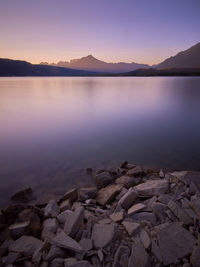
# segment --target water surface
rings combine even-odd
[[[187,169],[200,170],[200,78],[196,77],[104,77],[47,77],[43,78],[37,77],[13,78],[0,78],[0,202],[6,199],[15,191],[28,185],[32,186],[37,192],[50,191],[60,192],[73,184],[82,184],[91,182],[82,170],[86,167],[94,167],[109,166],[124,160],[128,160],[132,162],[181,169]]]

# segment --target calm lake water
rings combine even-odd
[[[200,77],[116,77],[72,77],[47,77],[43,78],[37,77],[13,78],[0,78],[0,204],[17,190],[31,185],[38,194],[44,191],[63,192],[68,187],[76,183],[80,184],[91,183],[83,168],[90,167],[99,168],[113,166],[122,161],[127,160],[131,162],[180,169],[187,169],[200,170]]]

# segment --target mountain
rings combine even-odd
[[[117,76],[200,76],[200,68],[177,68],[163,69],[159,69],[151,68],[149,69],[140,69],[133,71],[125,73],[118,74]]]
[[[76,70],[68,68],[59,67],[42,65],[36,65],[29,63],[25,61],[15,60],[0,58],[0,76],[91,76],[96,75],[96,73],[82,70]]]
[[[88,56],[80,58],[81,59],[74,59],[69,62],[61,61],[56,64],[55,63],[49,64],[54,66],[65,67],[75,69],[79,69],[89,71],[104,72],[115,73],[126,72],[141,68],[150,68],[150,66],[146,64],[130,63],[125,63],[121,62],[117,63],[108,63],[97,59],[91,55],[88,55]],[[46,62],[44,63],[39,63],[43,65],[45,64],[46,66]]]
[[[165,60],[159,64],[155,66],[155,67],[159,69],[178,68],[200,68],[200,43],[197,43],[197,44],[186,50],[181,52],[176,55]]]

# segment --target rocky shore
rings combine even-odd
[[[17,193],[11,197],[13,203],[1,211],[0,216],[0,266],[27,266],[58,267],[62,266],[69,267],[87,267],[94,266],[119,267],[176,266],[189,267],[200,267],[200,173],[187,171],[166,173],[161,170],[154,170],[125,162],[116,170],[87,170],[91,175],[94,186],[83,188],[74,188],[68,191],[62,196],[56,196],[50,195],[34,201],[32,189],[28,188]]]

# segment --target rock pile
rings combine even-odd
[[[92,266],[121,267],[173,266],[192,267],[200,267],[200,173],[194,172],[181,172],[165,173],[161,170],[152,170],[124,162],[116,171],[91,171],[95,186],[86,188],[72,189],[67,192],[61,197],[51,198],[47,204],[43,201],[39,201],[34,204],[30,202],[29,192],[32,196],[32,190],[19,191],[11,200],[19,202],[6,207],[0,214],[0,266],[27,266],[58,267],[62,266],[69,267],[88,267]]]

